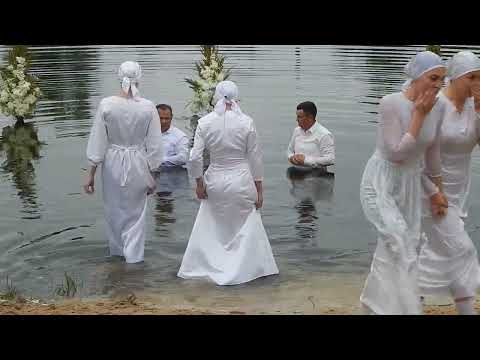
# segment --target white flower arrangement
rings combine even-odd
[[[203,114],[212,111],[214,106],[212,103],[216,87],[218,83],[229,78],[230,70],[224,70],[224,62],[225,58],[219,54],[218,47],[216,46],[202,45],[201,50],[203,57],[202,62],[195,63],[199,79],[195,80],[191,79],[184,79],[186,81],[194,92],[193,100],[186,106],[189,107],[193,114]]]
[[[9,54],[9,65],[0,69],[0,111],[7,116],[13,116],[19,119],[29,118],[33,115],[37,103],[42,94],[40,88],[36,85],[37,81],[36,77],[28,73],[29,65],[29,61],[26,55],[26,50],[22,47],[14,47]]]

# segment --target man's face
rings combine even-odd
[[[160,118],[161,128],[162,132],[165,132],[170,128],[172,120],[172,114],[169,109],[164,110],[162,109],[158,109],[159,116]]]
[[[313,117],[310,115],[303,112],[305,111],[301,110],[297,110],[296,115],[297,113],[297,120],[298,124],[303,130],[307,130],[313,125],[314,121]]]

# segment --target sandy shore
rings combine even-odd
[[[365,274],[312,274],[306,277],[302,274],[297,275],[293,273],[290,278],[282,281],[274,278],[263,279],[244,286],[228,287],[219,287],[207,282],[195,281],[186,281],[179,284],[165,284],[154,291],[150,289],[120,287],[108,295],[95,297],[76,295],[74,299],[56,298],[49,300],[25,299],[20,292],[15,301],[7,301],[0,295],[0,315],[163,315],[332,315],[362,315],[359,305],[359,297],[364,281]],[[455,315],[456,311],[449,298],[426,297],[424,311],[427,315]],[[480,311],[480,303],[477,299],[477,310]]]
[[[123,299],[87,300],[70,300],[47,304],[35,303],[21,299],[12,302],[4,301],[0,303],[0,315],[257,315],[261,314],[270,315],[292,314],[299,315],[303,314],[314,315],[355,315],[360,314],[359,308],[345,307],[320,307],[312,311],[302,311],[288,312],[275,310],[269,311],[251,311],[241,308],[204,308],[173,306],[165,306],[160,304],[132,298],[127,298]],[[425,314],[430,315],[456,315],[454,305],[439,306],[425,306]],[[477,301],[476,307],[480,312],[480,302]]]

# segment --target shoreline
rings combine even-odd
[[[359,300],[365,274],[333,274],[325,273],[311,274],[307,277],[292,273],[288,279],[281,279],[272,277],[258,280],[247,285],[235,287],[220,287],[208,282],[196,281],[183,281],[177,284],[167,284],[154,290],[141,287],[133,288],[125,284],[119,285],[107,294],[90,295],[79,292],[71,295],[40,298],[29,298],[28,292],[22,294],[15,290],[0,296],[0,315],[213,315],[363,315]],[[456,309],[450,298],[427,296],[424,302],[424,315],[456,315]],[[476,308],[480,313],[480,295],[476,302]]]
[[[134,295],[119,299],[79,299],[65,300],[49,303],[42,303],[38,300],[28,300],[20,298],[13,301],[1,300],[0,305],[0,315],[124,315],[363,315],[358,307],[340,306],[323,306],[307,311],[284,311],[276,309],[274,305],[270,310],[256,311],[241,307],[217,307],[213,306],[207,307],[166,305],[146,299],[137,299]],[[453,304],[447,305],[425,305],[424,310],[424,315],[457,315]],[[476,309],[480,312],[480,301],[476,300]]]

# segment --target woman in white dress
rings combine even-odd
[[[376,150],[367,163],[361,183],[360,198],[365,215],[378,231],[377,245],[370,269],[360,300],[366,313],[375,314],[421,314],[422,310],[417,285],[417,248],[420,242],[421,227],[422,193],[432,196],[445,206],[444,197],[438,191],[441,186],[441,175],[438,135],[444,108],[435,100],[445,78],[446,69],[440,58],[432,52],[420,52],[412,58],[405,68],[408,79],[404,85],[403,91],[385,96],[380,103],[380,114]],[[445,207],[439,207],[438,216],[446,211]]]
[[[102,163],[102,187],[110,255],[125,257],[126,263],[136,263],[144,261],[145,221],[147,205],[147,195],[153,193],[156,184],[150,172],[158,170],[163,160],[162,151],[161,124],[155,105],[150,101],[140,97],[137,86],[141,75],[141,69],[138,63],[129,61],[122,64],[119,70],[119,76],[121,80],[121,94],[105,98],[100,103],[92,128],[87,148],[87,156],[91,165],[84,191],[90,194],[95,190],[95,175],[98,165]]]
[[[471,174],[471,153],[480,140],[480,59],[470,51],[462,51],[453,56],[448,65],[448,85],[440,94],[440,101],[444,102],[445,110],[441,130],[441,152],[442,172],[444,191],[449,203],[449,210],[447,216],[441,219],[432,218],[427,212],[423,226],[428,239],[421,249],[419,267],[419,285],[422,295],[442,295],[453,296],[459,314],[475,314],[474,304],[477,291],[480,284],[480,269],[476,249],[464,227],[463,219],[468,216],[468,199],[470,194]]]
[[[259,210],[263,203],[263,160],[260,146],[253,120],[242,112],[236,101],[238,94],[237,86],[232,81],[223,81],[217,85],[215,97],[219,99],[215,107],[214,111],[199,120],[190,157],[190,170],[197,183],[196,193],[201,202],[197,216],[179,272],[178,276],[185,279],[207,279],[219,285],[236,285],[279,272],[274,259],[269,241],[262,222]],[[210,155],[210,164],[208,170],[203,175],[203,152],[206,148]]]

